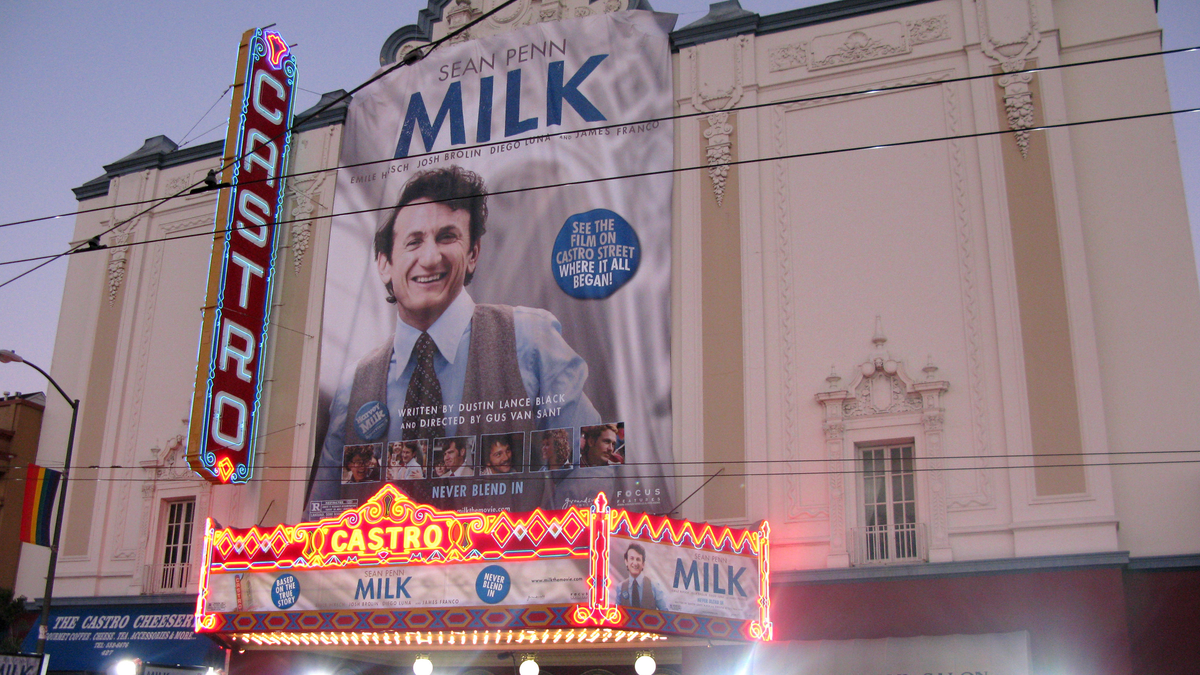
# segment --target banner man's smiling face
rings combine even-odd
[[[419,199],[399,209],[395,221],[391,260],[380,254],[376,259],[381,280],[386,284],[390,281],[401,320],[419,330],[425,331],[438,319],[461,292],[468,274],[473,274],[478,259],[479,242],[472,244],[469,231],[470,215],[466,210],[455,210],[427,199]]]

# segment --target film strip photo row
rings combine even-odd
[[[346,485],[396,481],[547,472],[580,468],[623,465],[627,459],[623,421],[573,429],[567,428],[536,431],[439,438],[353,445],[344,446],[341,483]]]

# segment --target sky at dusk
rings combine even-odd
[[[221,139],[230,101],[221,95],[231,79],[238,41],[244,29],[273,24],[294,47],[299,66],[297,113],[315,104],[321,92],[353,88],[377,70],[380,46],[395,29],[413,23],[426,0],[359,0],[349,3],[260,1],[197,4],[166,0],[134,0],[116,3],[4,1],[0,6],[0,71],[6,99],[0,110],[0,152],[5,168],[0,189],[0,223],[74,211],[77,206],[71,189],[103,173],[102,167],[137,150],[146,138],[161,134],[188,145]],[[49,370],[67,264],[66,257],[0,289],[0,344]],[[64,251],[68,246],[75,219],[70,217],[0,228],[0,262]],[[1200,113],[1174,116],[1194,238],[1200,238]],[[1200,46],[1200,3],[1195,0],[1159,0],[1159,18],[1166,49]],[[1165,57],[1174,109],[1200,107],[1200,52]],[[0,364],[0,392],[46,390],[45,380],[29,367]],[[708,13],[705,0],[650,0],[656,10],[680,14],[679,28]],[[742,0],[743,7],[764,15],[819,3],[810,1]],[[27,265],[0,265],[0,284],[32,266]]]

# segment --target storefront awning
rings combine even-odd
[[[211,638],[194,633],[195,607],[190,604],[138,605],[52,606],[46,648],[50,671],[88,672],[105,673],[120,659],[137,658],[146,664],[224,667],[224,652]],[[22,646],[23,652],[35,652],[40,620],[30,630]]]

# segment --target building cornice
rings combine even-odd
[[[224,149],[224,141],[220,140],[180,149],[169,137],[159,135],[145,140],[141,148],[127,156],[104,166],[105,173],[72,190],[79,202],[107,195],[110,179],[144,170],[169,168],[209,159],[221,157]],[[318,103],[295,117],[293,134],[344,123],[350,99],[344,90],[336,90],[322,95]]]

